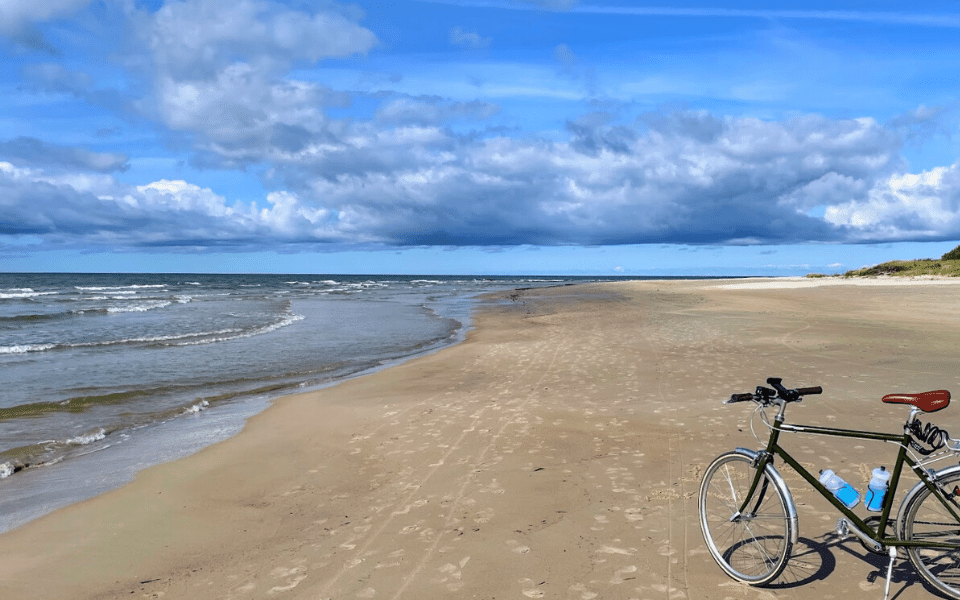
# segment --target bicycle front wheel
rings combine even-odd
[[[906,502],[900,527],[901,540],[921,542],[926,541],[960,545],[960,524],[944,505],[944,501],[948,502],[955,514],[960,514],[960,510],[955,497],[945,500],[931,493],[928,488],[924,487]],[[911,547],[906,548],[908,556],[921,576],[931,585],[942,593],[950,597],[960,599],[960,550],[937,548]],[[941,487],[951,494],[960,481],[960,473],[953,473],[938,481]]]
[[[720,456],[707,468],[700,488],[699,505],[701,527],[706,544],[715,561],[732,578],[751,585],[763,585],[776,579],[787,565],[794,538],[794,521],[789,517],[787,492],[765,471],[747,508],[742,514],[737,514],[749,491],[757,470],[751,458],[738,452],[730,452]]]

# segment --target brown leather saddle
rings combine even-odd
[[[882,398],[882,402],[896,404],[909,404],[919,409],[924,412],[934,412],[946,408],[949,404],[951,396],[949,391],[945,390],[938,390],[919,393],[904,393],[890,394],[886,395]]]

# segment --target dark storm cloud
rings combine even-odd
[[[125,154],[93,152],[82,148],[58,145],[27,137],[19,137],[8,141],[0,141],[0,160],[5,160],[20,166],[35,166],[78,169],[85,171],[89,170],[103,173],[127,170],[129,157]]]

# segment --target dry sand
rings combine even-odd
[[[747,405],[720,406],[729,393],[750,391],[768,376],[781,376],[789,386],[823,385],[825,393],[790,408],[791,421],[898,431],[906,411],[879,402],[885,392],[960,389],[960,288],[952,285],[817,285],[803,288],[727,287],[717,281],[659,281],[577,286],[515,292],[481,310],[466,343],[326,390],[284,398],[250,421],[243,433],[189,458],[145,471],[132,484],[0,535],[0,599],[178,598],[366,598],[759,599],[882,598],[886,558],[870,555],[853,539],[840,545],[831,533],[837,517],[829,505],[784,471],[799,505],[800,541],[784,580],[771,588],[749,588],[725,577],[706,552],[696,517],[700,474],[715,455],[737,446],[755,447]],[[811,469],[830,467],[862,490],[873,466],[893,463],[894,447],[798,436],[785,444]],[[907,561],[897,561],[891,594],[899,600],[930,597]],[[960,406],[936,414],[937,424],[960,436]]]

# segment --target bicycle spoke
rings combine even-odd
[[[738,513],[755,478],[756,470],[751,460],[739,454],[730,454],[720,458],[707,470],[701,490],[701,523],[711,554],[726,572],[738,580],[754,584],[767,582],[775,578],[784,569],[790,546],[789,529],[784,502],[776,485],[764,475],[751,500],[749,511],[742,514]]]
[[[931,493],[929,489],[924,488],[911,498],[905,509],[904,521],[901,526],[901,537],[907,541],[957,544],[958,548],[907,547],[908,556],[921,576],[929,583],[941,592],[951,597],[960,599],[960,529],[956,520],[948,514],[939,497]],[[954,473],[947,476],[942,482],[944,487],[948,487],[960,481],[960,473]]]

